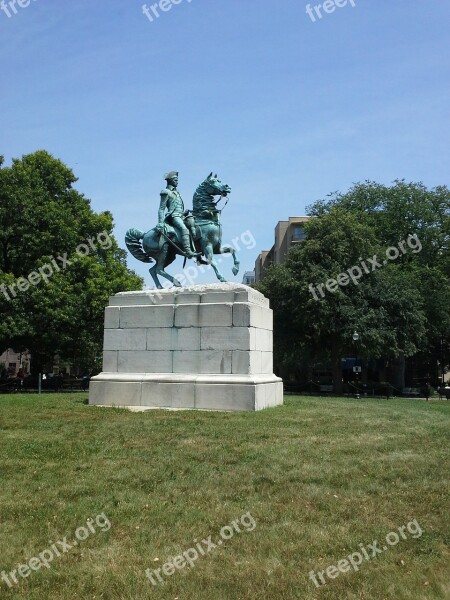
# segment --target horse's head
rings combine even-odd
[[[208,194],[215,196],[216,195],[220,195],[224,197],[231,193],[231,189],[229,185],[222,183],[216,173],[215,175],[211,172],[204,182],[205,188]]]

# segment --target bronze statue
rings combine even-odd
[[[232,271],[235,276],[239,270],[239,261],[233,246],[222,246],[222,229],[220,221],[221,211],[217,206],[220,200],[227,197],[231,190],[228,184],[223,184],[213,172],[198,186],[193,199],[193,211],[185,210],[183,201],[178,191],[178,172],[172,171],[165,176],[167,188],[161,192],[161,198],[158,216],[158,225],[147,233],[137,229],[131,229],[127,231],[125,239],[128,250],[137,259],[146,263],[156,263],[149,269],[157,288],[162,288],[158,275],[166,278],[176,286],[182,285],[164,270],[179,255],[189,258],[196,258],[198,264],[210,264],[220,282],[226,281],[218,267],[215,255],[227,253],[232,254],[234,264]],[[220,196],[217,201],[214,196]]]

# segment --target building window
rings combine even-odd
[[[301,225],[297,225],[293,227],[293,231],[292,240],[295,241],[302,241],[306,239],[306,233],[303,226]]]

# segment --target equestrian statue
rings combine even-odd
[[[156,262],[149,270],[157,288],[162,288],[158,275],[168,279],[174,286],[181,287],[181,283],[164,270],[175,260],[178,254],[186,259],[195,259],[198,264],[210,264],[220,282],[226,282],[213,255],[232,253],[234,264],[232,271],[235,276],[239,271],[239,264],[234,247],[222,245],[221,210],[217,208],[218,203],[231,192],[231,188],[219,180],[212,172],[198,187],[193,198],[193,210],[186,210],[181,196],[178,191],[179,175],[175,170],[164,175],[168,186],[161,192],[157,226],[145,233],[137,229],[128,230],[125,237],[126,247],[135,258],[146,263]]]

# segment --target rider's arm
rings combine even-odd
[[[167,191],[164,189],[161,193],[161,197],[160,206],[158,213],[158,227],[162,227],[164,226],[165,216],[165,211],[167,207],[168,197]]]

